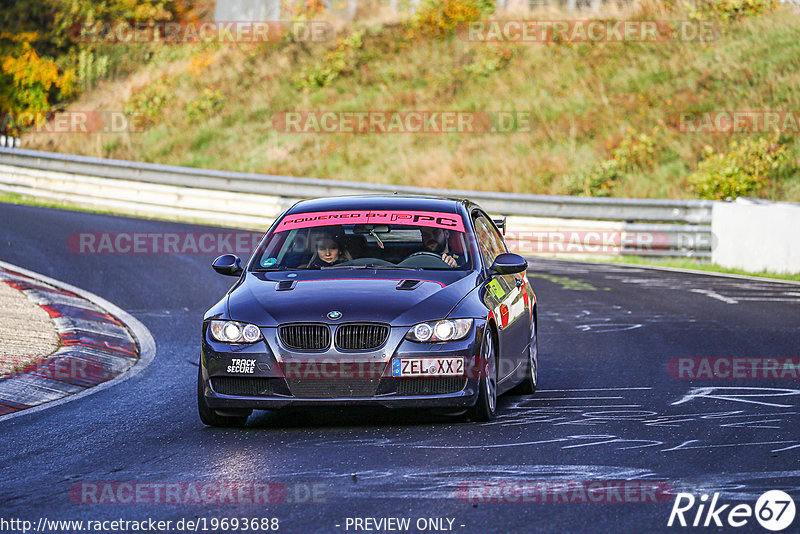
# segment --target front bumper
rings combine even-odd
[[[464,357],[466,369],[472,369],[478,358],[484,323],[477,321],[468,337],[456,342],[426,344],[413,342],[403,339],[409,327],[393,327],[386,343],[374,351],[344,353],[331,349],[323,353],[292,352],[281,344],[275,328],[262,328],[264,340],[248,345],[235,345],[220,343],[211,338],[204,324],[200,364],[203,396],[211,409],[263,409],[272,410],[290,407],[315,406],[381,406],[391,408],[466,408],[476,404],[480,381],[468,371],[463,377],[417,378],[392,377],[392,360],[399,357],[420,358]]]

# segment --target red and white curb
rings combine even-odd
[[[58,405],[109,387],[138,373],[152,361],[155,353],[155,344],[149,332],[141,323],[119,308],[97,296],[69,285],[0,261],[0,283],[5,283],[19,290],[49,314],[55,324],[62,345],[56,352],[11,374],[0,377],[0,421]]]

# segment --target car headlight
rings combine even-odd
[[[256,325],[231,321],[227,321],[211,320],[210,327],[212,338],[218,341],[228,343],[253,343],[263,338],[260,330]]]
[[[462,339],[469,333],[473,323],[473,319],[447,319],[443,320],[416,324],[409,330],[405,337],[410,340],[418,342],[428,342],[451,341]]]

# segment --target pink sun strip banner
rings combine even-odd
[[[465,231],[463,221],[460,215],[451,213],[422,211],[377,211],[354,210],[356,211],[336,211],[301,213],[286,216],[278,225],[275,231],[279,232],[295,229],[324,226],[350,224],[387,224],[420,226],[447,229],[461,232]]]

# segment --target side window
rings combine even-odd
[[[487,267],[492,265],[493,261],[498,255],[507,251],[502,240],[486,216],[478,212],[475,216],[475,227],[477,235],[478,245],[484,262]]]

